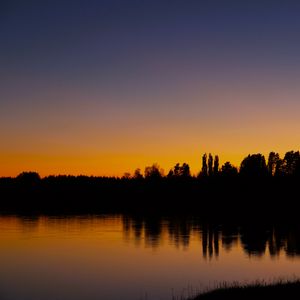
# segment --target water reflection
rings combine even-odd
[[[190,217],[154,217],[108,215],[104,216],[80,216],[0,217],[0,298],[15,300],[23,299],[40,300],[64,299],[81,300],[93,300],[146,299],[150,300],[165,299],[172,299],[171,294],[180,295],[189,286],[204,288],[214,282],[265,279],[295,275],[300,276],[300,259],[293,259],[300,256],[300,226],[296,224],[292,225],[260,224],[221,224]]]
[[[165,234],[167,233],[168,242],[178,248],[188,249],[191,235],[195,234],[199,234],[199,245],[202,251],[202,255],[204,259],[218,258],[221,246],[225,251],[229,251],[237,245],[241,246],[245,254],[258,257],[262,256],[268,252],[272,258],[278,256],[282,250],[289,257],[300,256],[300,226],[294,225],[246,224],[241,225],[223,224],[217,224],[202,222],[198,219],[166,218],[152,218],[130,217],[122,217],[124,235],[128,241],[130,236],[134,236],[134,239],[137,246],[141,245],[144,240],[144,246],[156,248],[161,245]]]

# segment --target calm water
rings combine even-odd
[[[0,217],[0,238],[1,242],[0,253],[0,298],[12,300],[83,299],[127,300],[144,299],[172,299],[172,294],[177,296],[191,294],[194,290],[212,286],[221,281],[249,281],[259,279],[271,280],[280,277],[300,276],[300,229],[269,226],[235,226],[207,225],[196,219],[159,219],[151,220],[118,216],[93,216],[89,217],[70,217],[66,218],[44,217],[34,218]]]

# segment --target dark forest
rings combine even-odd
[[[290,151],[282,159],[276,152],[271,152],[267,160],[262,154],[253,154],[246,157],[238,168],[227,162],[219,167],[219,157],[204,154],[202,158],[202,168],[197,176],[192,176],[188,163],[176,164],[165,176],[159,165],[154,164],[145,168],[144,175],[139,168],[131,175],[125,172],[124,177],[52,176],[41,178],[37,172],[23,172],[15,178],[0,178],[0,184],[1,202],[0,207],[2,213],[61,213],[65,214],[80,213],[121,213],[164,214],[196,214],[205,218],[223,220],[230,218],[231,220],[248,218],[262,219],[287,220],[298,216],[300,171],[300,152]]]

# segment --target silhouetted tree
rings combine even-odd
[[[23,172],[16,177],[17,181],[25,185],[32,186],[38,185],[41,180],[40,175],[36,172]]]
[[[207,159],[207,157],[206,152],[202,157],[202,169],[200,175],[203,176],[207,176],[208,174]]]
[[[189,177],[191,176],[190,169],[189,165],[187,163],[183,163],[182,167],[181,168],[181,176],[185,177]]]
[[[122,177],[122,179],[126,179],[127,180],[131,178],[131,174],[129,172],[125,172]]]
[[[174,173],[173,169],[170,169],[167,175],[167,178],[171,178],[174,177]]]
[[[176,176],[180,176],[180,170],[181,168],[179,163],[177,163],[174,167],[173,172],[175,177]]]
[[[214,175],[217,175],[219,171],[219,158],[217,154],[214,159],[214,163],[213,170]]]
[[[163,169],[161,169],[159,165],[155,163],[151,166],[147,166],[145,169],[145,173],[144,171],[145,177],[147,179],[159,179],[163,177]]]
[[[233,165],[229,162],[225,162],[225,163],[221,168],[221,175],[225,177],[233,177],[238,175],[238,169],[236,167],[232,166]]]
[[[283,159],[280,159],[280,157],[276,163],[274,176],[278,177],[279,176],[284,176],[284,164]]]
[[[285,175],[296,175],[297,172],[299,175],[300,167],[300,155],[299,151],[295,152],[294,151],[290,151],[285,154],[283,161],[282,169]]]
[[[272,152],[269,153],[268,162],[268,166],[267,164],[268,171],[271,176],[274,176],[276,171],[277,166],[279,166],[278,162],[280,161],[280,157],[278,153]]]
[[[188,164],[184,163],[183,162],[182,167],[178,162],[174,167],[174,168],[170,170],[167,176],[168,178],[175,177],[184,177],[186,178],[191,176],[190,172],[190,168]]]
[[[240,173],[242,176],[253,177],[263,177],[267,175],[268,171],[266,163],[265,158],[262,154],[251,154],[253,155],[248,155],[242,162],[240,168]]]
[[[141,169],[139,168],[137,168],[134,172],[133,178],[136,179],[142,179],[143,177],[143,175],[141,173]]]
[[[211,176],[213,175],[213,155],[212,157],[211,153],[209,153],[208,162],[208,175]]]

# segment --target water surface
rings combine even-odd
[[[206,223],[194,218],[136,218],[121,216],[28,217],[4,216],[0,219],[0,265],[0,298],[12,300],[22,299],[35,300],[62,299],[83,300],[106,299],[104,300],[172,299],[172,295],[178,296],[191,294],[197,290],[212,286],[221,281],[250,281],[258,279],[271,280],[275,278],[296,276],[300,276],[300,231],[298,227],[288,227],[264,225],[248,225],[238,226]]]

